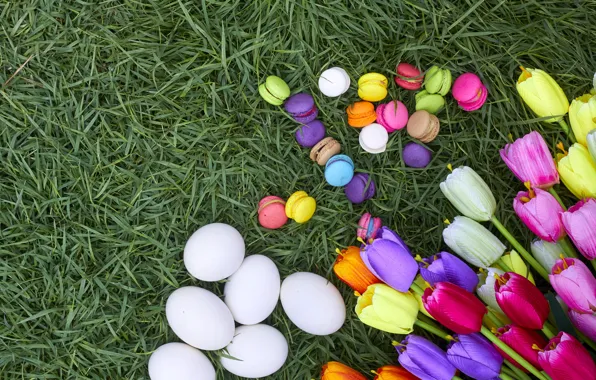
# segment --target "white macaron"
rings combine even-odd
[[[388,141],[389,136],[387,130],[381,125],[377,123],[373,123],[361,129],[359,137],[359,142],[362,148],[366,151],[370,153],[376,154],[384,152],[386,148]]]
[[[346,71],[342,68],[338,67],[334,67],[324,71],[321,75],[318,83],[320,91],[326,96],[331,97],[337,97],[345,93],[349,89],[351,82],[350,78]]]

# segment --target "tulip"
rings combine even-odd
[[[362,260],[360,254],[360,248],[353,246],[351,246],[346,249],[341,251],[337,250],[338,254],[333,269],[338,278],[349,286],[354,290],[360,293],[364,293],[369,285],[380,282],[381,281],[370,272]]]
[[[323,365],[321,375],[321,380],[366,380],[366,377],[357,371],[343,364],[338,362],[333,361],[327,363]]]
[[[596,365],[586,348],[576,339],[565,332],[561,332],[550,340],[544,349],[538,352],[538,359],[541,366],[546,373],[554,380],[581,380],[596,379]]]
[[[395,289],[402,292],[407,292],[412,284],[415,277],[418,271],[418,266],[408,249],[393,241],[386,239],[375,239],[373,242],[365,246],[361,253],[361,257],[367,268],[379,279]]]
[[[385,226],[382,226],[380,230],[378,232],[376,236],[376,239],[384,239],[392,241],[396,243],[401,246],[401,247],[404,251],[408,252],[409,255],[411,255],[411,251],[403,240],[396,232],[389,228]]]
[[[414,335],[408,335],[400,344],[396,344],[396,349],[399,356],[398,360],[400,364],[412,374],[423,380],[451,380],[455,375],[456,369],[448,360],[444,351],[433,343],[424,338]]]
[[[499,339],[510,347],[522,357],[535,367],[541,369],[538,359],[538,352],[532,348],[535,346],[543,347],[548,343],[537,331],[529,330],[523,328],[515,325],[508,325],[498,329],[495,334]],[[508,360],[517,367],[525,371],[525,368],[518,363],[498,347],[495,348]]]
[[[584,334],[591,340],[596,342],[596,313],[583,313],[573,310],[569,310],[568,315],[571,321],[576,328]]]
[[[467,262],[478,267],[487,268],[498,260],[503,254],[506,248],[497,237],[482,225],[469,218],[462,216],[456,216],[453,221],[447,228],[443,230],[443,237],[445,242],[450,248]]]
[[[417,292],[413,292],[413,294],[417,301],[419,306],[419,311],[423,313],[425,315],[431,318],[433,318],[432,317],[425,308],[423,303],[422,300],[422,295]],[[414,284],[418,286],[422,291],[423,292],[428,288],[430,288],[430,284],[424,280],[421,276],[422,275],[417,275],[414,281]]]
[[[569,116],[570,124],[578,143],[585,145],[587,145],[587,133],[596,128],[596,95],[590,94],[585,94],[573,100],[569,108]]]
[[[538,188],[527,191],[519,191],[513,202],[514,211],[524,224],[535,234],[541,239],[553,243],[561,239],[566,236],[564,227],[559,217],[559,213],[565,211],[553,195],[546,191]]]
[[[536,284],[532,274],[529,270],[525,263],[518,253],[514,249],[508,254],[503,255],[500,262],[508,267],[510,271],[514,272],[526,278],[533,284]]]
[[[459,334],[467,334],[480,331],[482,324],[482,320],[487,311],[486,307],[475,295],[456,285],[446,282],[438,282],[434,288],[425,289],[422,299],[425,308],[438,322],[447,328]]]
[[[466,165],[455,169],[440,185],[440,188],[443,193],[454,206],[464,215],[477,221],[487,221],[491,219],[494,214],[496,207],[496,201],[490,189],[483,179],[472,169]]]
[[[449,344],[446,354],[449,361],[459,370],[471,378],[481,380],[493,380],[499,377],[501,367],[503,363],[503,358],[490,342],[478,333],[463,335],[457,335],[454,341]]]
[[[560,121],[564,115],[568,112],[569,104],[568,99],[561,88],[549,74],[539,69],[526,69],[522,67],[522,72],[517,82],[516,86],[517,90],[521,97],[537,116],[542,117],[551,117],[545,120],[545,122],[551,123]]]
[[[557,168],[561,178],[566,186],[577,198],[581,199],[589,197],[596,198],[596,164],[592,159],[586,147],[577,143],[571,146],[568,152],[562,149],[563,154],[557,154]],[[558,148],[563,148],[560,144]]]
[[[384,284],[374,284],[369,286],[365,292],[359,296],[355,310],[358,317],[365,324],[383,331],[398,334],[410,334],[413,330],[413,326],[417,318],[419,308],[416,299],[410,292],[404,293],[395,290]]]
[[[587,199],[578,202],[575,206],[570,207],[568,211],[562,213],[561,218],[563,224],[573,242],[583,256],[590,260],[596,259],[596,199]]]
[[[564,252],[562,246],[558,243],[552,243],[541,240],[534,240],[531,245],[531,251],[533,255],[536,259],[549,273],[556,262]]]
[[[503,311],[512,322],[522,327],[530,329],[542,329],[550,311],[548,302],[540,290],[526,278],[513,272],[508,272],[498,277],[495,283],[495,294],[497,302]]]
[[[495,293],[495,281],[496,283],[495,275],[502,275],[505,273],[500,269],[492,267],[488,267],[486,272],[484,271],[478,274],[480,285],[477,289],[476,292],[479,298],[492,310],[504,315],[503,311],[501,309],[496,300]]]
[[[596,280],[586,265],[578,259],[569,258],[557,260],[551,271],[550,280],[553,287],[556,292],[571,309],[585,313],[591,313],[596,311]]]
[[[518,179],[523,182],[530,182],[531,187],[537,188],[547,189],[559,183],[559,176],[551,153],[543,137],[537,131],[533,131],[528,134],[507,145],[500,151],[500,155],[504,162]]]
[[[592,158],[593,162],[596,162],[596,129],[588,133],[587,138],[587,146],[590,154]]]
[[[373,372],[375,376],[373,380],[417,380],[418,378],[410,373],[404,368],[392,365],[387,365],[380,368]]]
[[[432,286],[439,282],[449,282],[461,287],[470,292],[474,292],[478,283],[478,278],[474,270],[461,260],[455,256],[447,252],[441,252],[431,257],[423,259],[419,264],[421,276]]]

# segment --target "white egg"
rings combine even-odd
[[[278,269],[272,260],[265,256],[261,255],[251,255],[246,258],[240,267],[227,281],[224,289],[225,301],[237,323],[245,325],[257,324],[265,319],[272,313],[278,302],[280,291],[280,277]]]
[[[204,226],[195,231],[186,243],[184,250],[184,263],[187,270],[192,276],[199,280],[212,282],[222,280],[230,276],[240,267],[245,255],[245,245],[244,240],[238,231],[233,227],[229,225],[221,223],[213,223]]]
[[[231,359],[223,357],[220,360],[223,367],[228,371],[238,376],[249,378],[258,378],[268,376],[279,370],[283,365],[286,360],[288,353],[288,345],[284,336],[276,329],[270,326],[262,324],[247,326],[239,326],[236,330],[234,338],[231,344],[226,347],[227,354],[236,359]]]
[[[194,347],[206,350],[218,350],[230,343],[233,337],[235,325],[232,315],[225,303],[212,293],[202,288],[189,286],[177,289],[170,295],[166,303],[166,315],[168,323],[174,332],[181,340]]]
[[[336,287],[326,279],[313,273],[303,272],[298,272],[287,277],[282,283],[280,297],[283,308],[290,320],[299,328],[308,333],[315,335],[329,335],[340,329],[345,321],[346,313],[344,300]]]
[[[182,343],[169,343],[159,347],[150,357],[148,365],[149,376],[151,380],[216,380],[216,374],[213,365],[205,355],[200,351],[192,347]]]

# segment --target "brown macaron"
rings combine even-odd
[[[333,156],[340,153],[341,149],[340,143],[331,137],[327,137],[317,143],[311,150],[310,154],[310,158],[317,163],[322,166],[326,164],[329,159]]]
[[[434,115],[424,110],[419,110],[412,114],[409,118],[407,125],[407,131],[410,136],[423,142],[426,143],[430,142],[436,138],[440,129],[440,123],[438,118]]]

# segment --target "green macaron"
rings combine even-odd
[[[268,76],[265,82],[259,86],[259,92],[263,99],[269,103],[273,105],[282,105],[285,100],[290,96],[290,89],[284,80],[276,76]]]
[[[445,100],[441,95],[437,94],[430,94],[425,90],[424,90],[417,93],[415,97],[416,103],[416,111],[424,110],[432,114],[436,114],[444,108],[445,104]]]
[[[452,82],[452,78],[451,73],[448,69],[443,69],[436,66],[432,66],[427,72],[425,76],[424,86],[426,90],[429,94],[437,94],[444,96],[448,93],[451,87]]]

